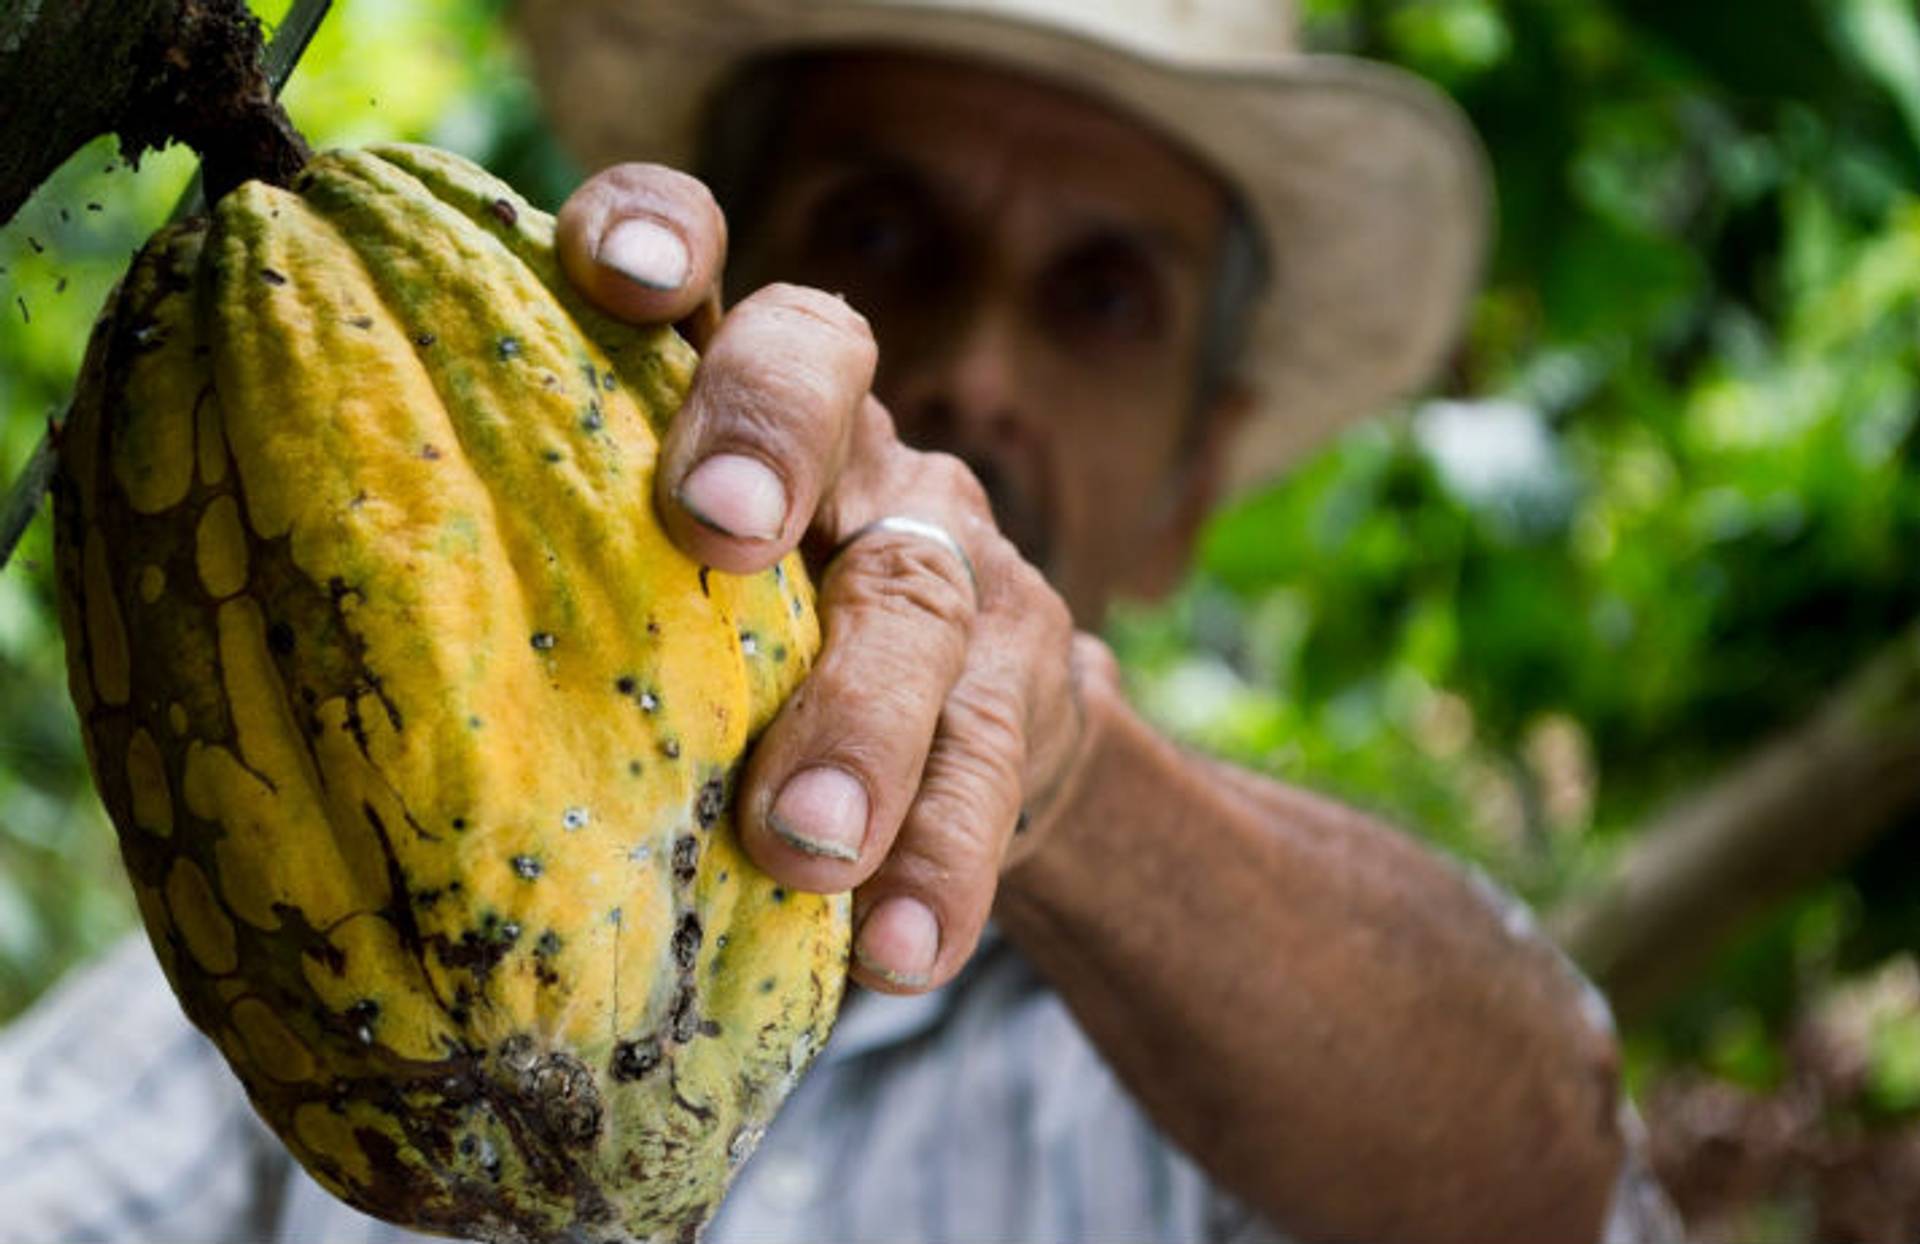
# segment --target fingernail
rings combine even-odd
[[[681,505],[698,521],[726,536],[764,541],[778,536],[784,526],[788,501],[786,491],[779,477],[766,464],[745,455],[721,453],[705,459],[684,478],[676,494]]]
[[[595,256],[597,261],[648,289],[664,292],[677,290],[685,283],[691,260],[685,244],[676,233],[657,222],[643,218],[629,218],[617,222],[602,235]]]
[[[833,767],[821,766],[803,770],[790,778],[780,792],[768,816],[769,825],[782,840],[804,853],[850,862],[857,860],[864,840],[869,808],[865,787],[849,773]]]
[[[856,945],[856,954],[864,967],[893,984],[905,987],[923,987],[928,984],[939,949],[940,930],[937,919],[929,907],[917,899],[902,896],[885,899],[869,913],[862,926]]]

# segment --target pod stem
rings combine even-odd
[[[119,129],[123,148],[130,156],[173,140],[185,141],[201,155],[203,185],[209,203],[248,179],[287,185],[311,157],[310,148],[281,107],[263,63],[261,26],[242,0],[181,0],[176,27],[161,34],[151,62],[158,69],[145,95],[144,106],[130,109]]]

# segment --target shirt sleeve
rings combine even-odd
[[[265,1238],[287,1159],[255,1115],[215,1047],[187,1022],[143,937],[129,937],[96,963],[77,970],[21,1018],[0,1032],[0,1118],[8,1121],[0,1142],[0,1244],[30,1244],[168,1240],[223,1241]]]

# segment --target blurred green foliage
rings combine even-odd
[[[1190,584],[1166,606],[1128,611],[1112,628],[1141,702],[1169,729],[1243,762],[1347,796],[1463,853],[1543,905],[1580,889],[1654,811],[1808,709],[1920,611],[1920,425],[1920,30],[1908,0],[1753,0],[1738,7],[1636,0],[1304,0],[1316,44],[1406,64],[1452,91],[1487,141],[1498,177],[1499,249],[1469,334],[1435,398],[1370,423],[1216,519]],[[0,1016],[126,927],[129,913],[65,699],[43,520],[0,585]],[[320,143],[419,137],[478,156],[551,206],[577,176],[546,139],[491,0],[358,0],[338,5],[288,93],[295,120]],[[1920,856],[1907,833],[1891,835],[1850,874],[1818,885],[1723,955],[1708,980],[1633,1040],[1637,1072],[1685,1058],[1758,1086],[1781,1075],[1780,1032],[1811,991],[1914,945],[1920,929]],[[0,475],[17,471],[70,382],[91,315],[138,240],[164,216],[188,169],[173,153],[129,174],[103,146],[78,157],[0,236]],[[1874,1028],[1870,1096],[1889,1115],[1920,1109],[1920,1020],[1902,1012]]]

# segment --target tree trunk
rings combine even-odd
[[[0,154],[0,225],[11,219],[36,189],[67,157],[101,133],[118,133],[128,159],[177,139],[200,150],[210,199],[250,175],[284,182],[305,162],[305,147],[275,103],[260,63],[260,27],[241,0],[0,0]]]
[[[1914,627],[1852,677],[1811,718],[1774,740],[1635,836],[1604,883],[1563,906],[1548,922],[1562,943],[1608,994],[1623,1023],[1643,1016],[1683,985],[1746,922],[1847,862],[1871,841],[1920,806],[1920,627]]]

